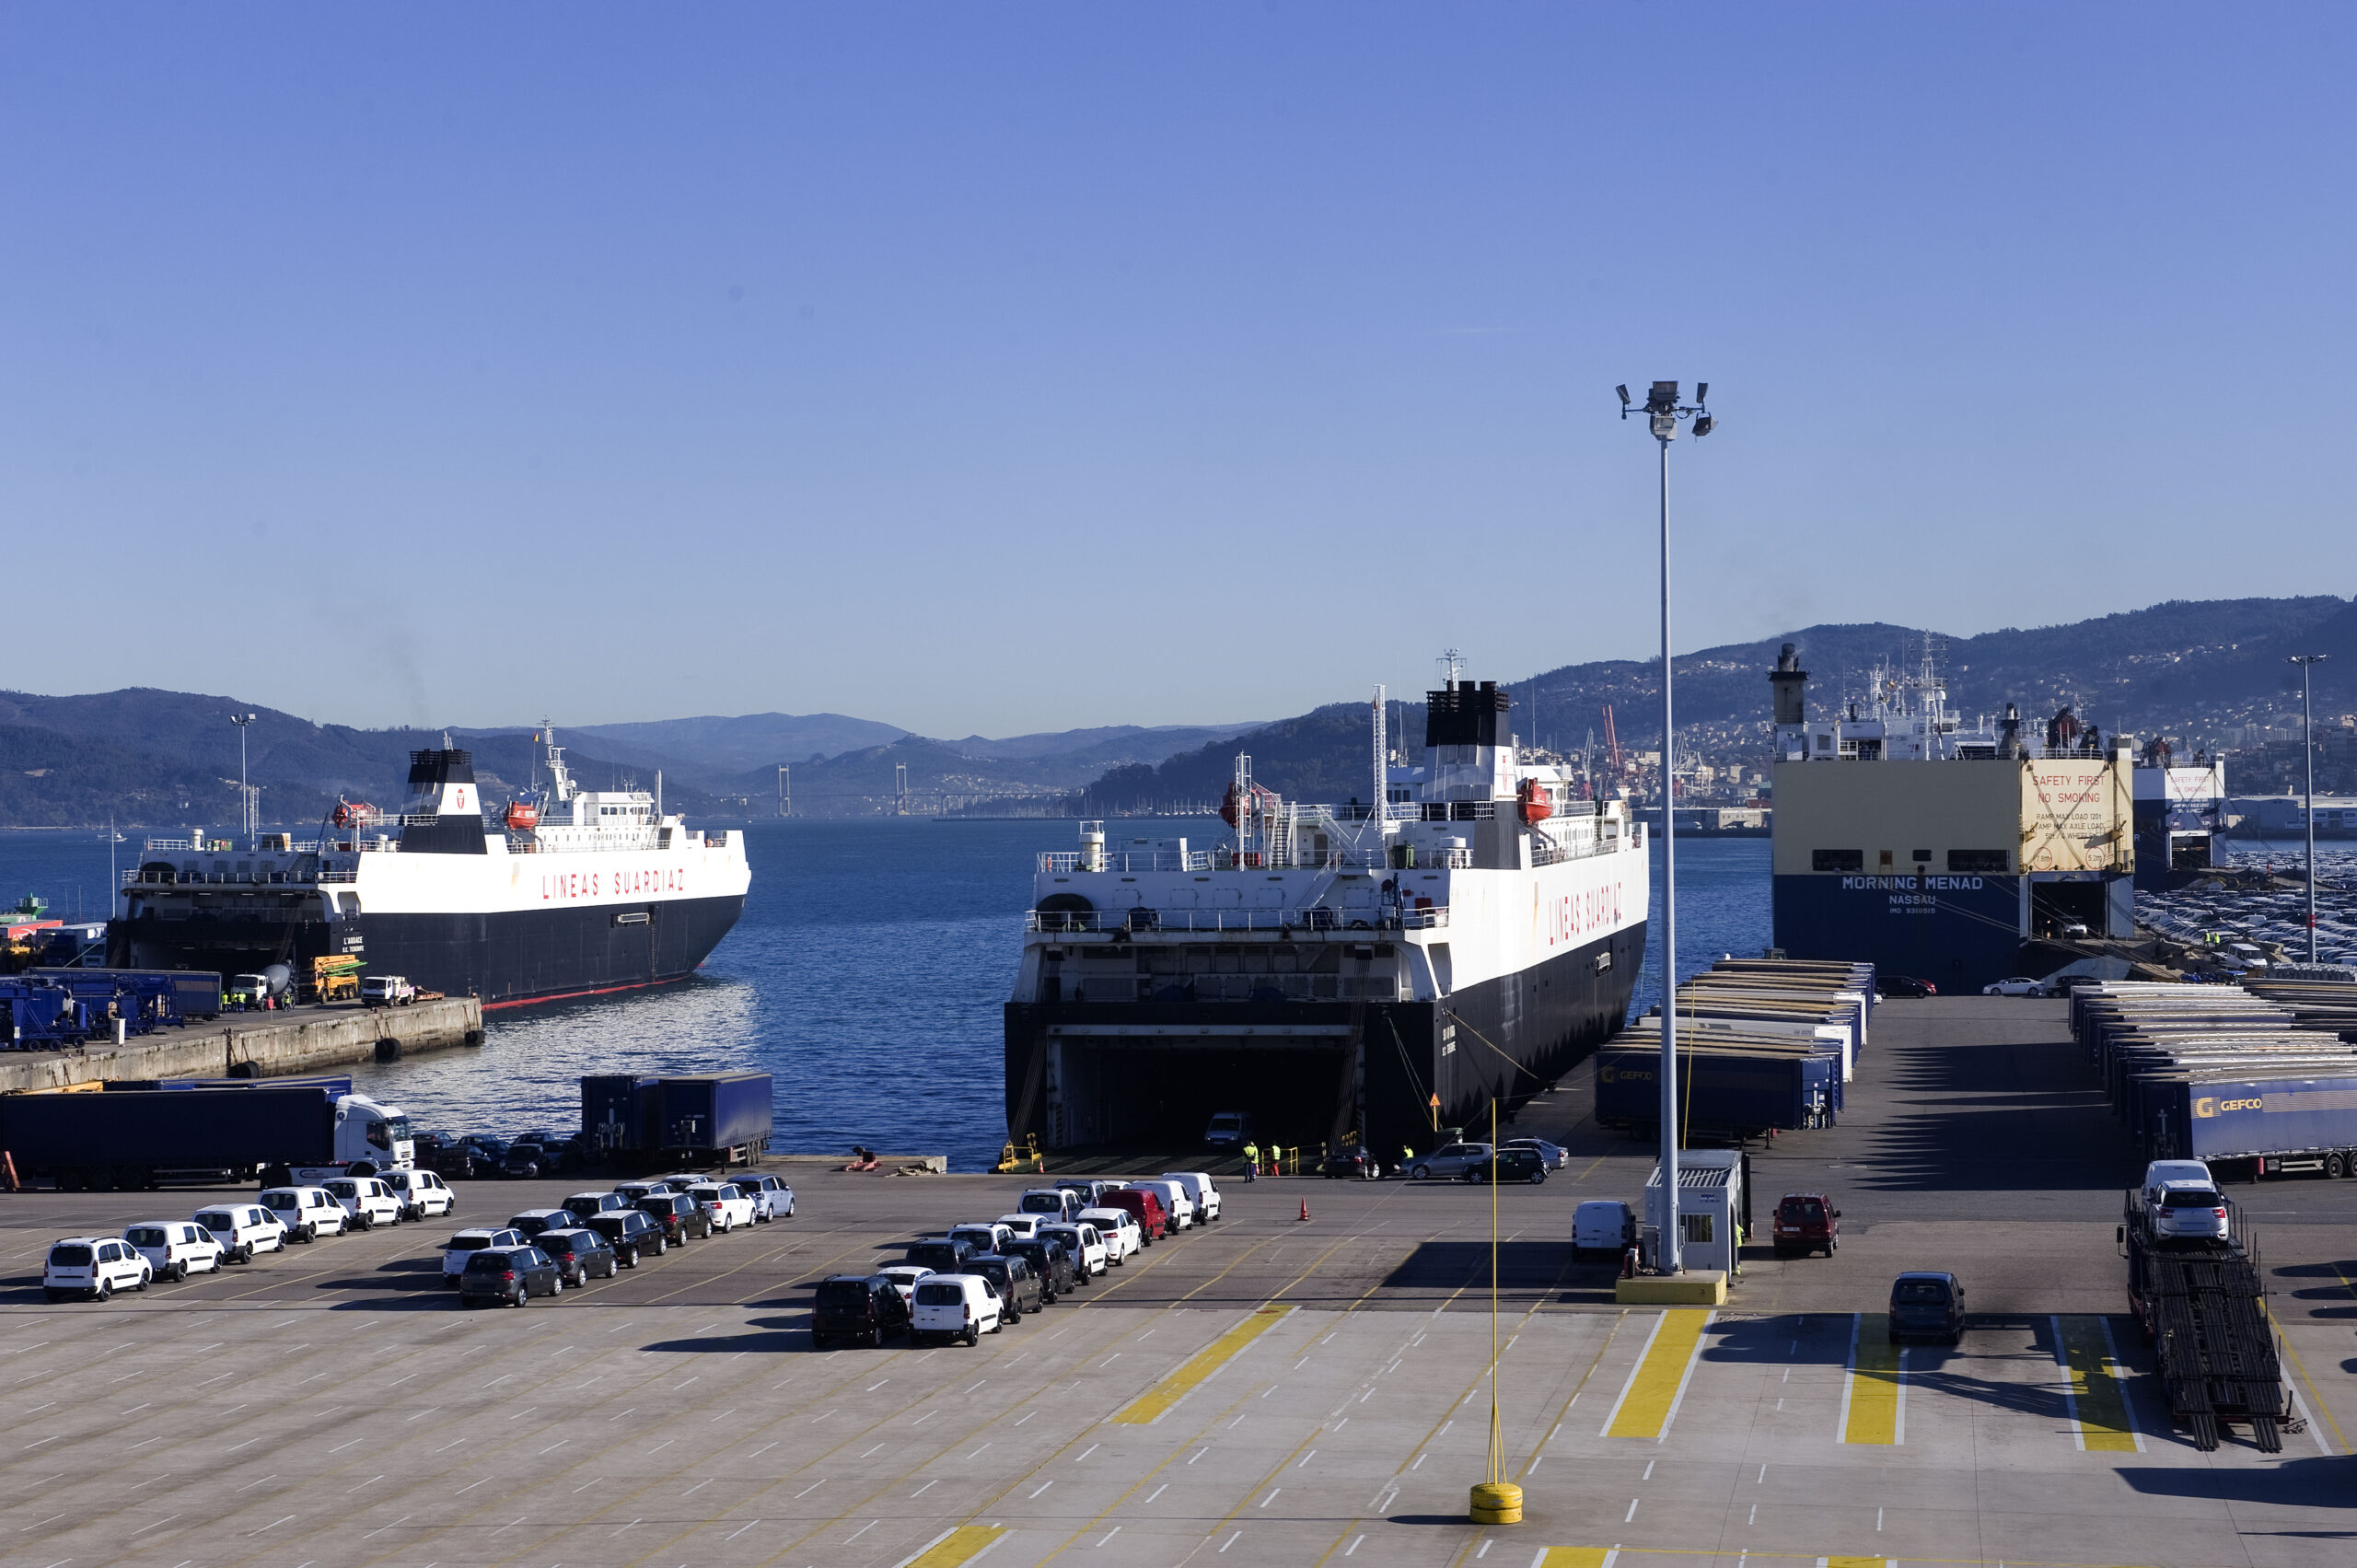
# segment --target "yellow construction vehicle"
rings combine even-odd
[[[321,1004],[342,1001],[355,1002],[359,999],[359,972],[364,962],[360,958],[350,955],[319,956],[312,960],[312,1001]]]

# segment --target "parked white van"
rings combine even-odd
[[[1061,1242],[1073,1256],[1076,1272],[1083,1280],[1101,1277],[1110,1265],[1109,1245],[1096,1226],[1082,1221],[1043,1224],[1039,1231],[1040,1237]]]
[[[257,1200],[285,1226],[290,1241],[308,1244],[319,1235],[341,1236],[350,1227],[351,1218],[343,1205],[324,1189],[313,1185],[264,1189]]]
[[[405,1206],[380,1179],[372,1176],[337,1178],[323,1184],[327,1192],[345,1209],[358,1229],[368,1230],[380,1222],[390,1225],[400,1223]]]
[[[160,1221],[137,1223],[126,1228],[122,1238],[149,1263],[154,1278],[173,1281],[184,1281],[191,1272],[216,1272],[221,1269],[223,1248],[202,1227],[189,1221]]]
[[[983,1332],[998,1332],[1004,1328],[1000,1299],[990,1282],[979,1275],[934,1273],[919,1279],[914,1286],[911,1336],[911,1345],[962,1340],[969,1347],[975,1345]]]
[[[1598,1201],[1583,1202],[1574,1210],[1572,1241],[1574,1260],[1602,1254],[1620,1259],[1626,1248],[1635,1243],[1638,1229],[1631,1207],[1623,1201]]]
[[[387,1172],[379,1178],[402,1206],[404,1218],[410,1220],[445,1216],[455,1211],[456,1193],[436,1172],[424,1170],[396,1170]]]
[[[1178,1182],[1186,1191],[1197,1212],[1197,1219],[1202,1222],[1212,1222],[1219,1219],[1223,1203],[1222,1196],[1208,1173],[1195,1171],[1162,1173],[1162,1179]]]
[[[1199,1213],[1185,1185],[1175,1179],[1157,1179],[1133,1180],[1125,1184],[1130,1190],[1151,1192],[1156,1197],[1168,1217],[1168,1232],[1173,1233],[1191,1227],[1199,1218]]]
[[[225,1262],[248,1263],[260,1251],[284,1251],[287,1231],[272,1212],[255,1203],[216,1205],[194,1214],[192,1221],[223,1246]]]
[[[145,1290],[153,1274],[152,1267],[131,1244],[115,1238],[67,1237],[53,1243],[48,1252],[43,1279],[46,1299],[53,1303],[68,1295],[87,1295],[104,1303],[118,1289]]]

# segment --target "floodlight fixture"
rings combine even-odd
[[[1714,417],[1705,413],[1698,416],[1693,423],[1692,431],[1698,438],[1708,435],[1715,428]]]
[[[1698,382],[1696,395],[1698,404],[1707,402],[1708,382]]]
[[[1631,404],[1631,400],[1626,384],[1621,384],[1615,388],[1620,401],[1624,408]]]

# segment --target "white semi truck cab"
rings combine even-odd
[[[400,1107],[384,1104],[367,1096],[355,1093],[338,1097],[334,1103],[334,1132],[332,1163],[290,1167],[292,1182],[311,1185],[337,1177],[414,1168],[414,1144],[405,1113]]]

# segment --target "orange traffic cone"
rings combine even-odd
[[[1311,1216],[1305,1198],[1302,1202],[1298,1217],[1301,1222],[1310,1221]]]

